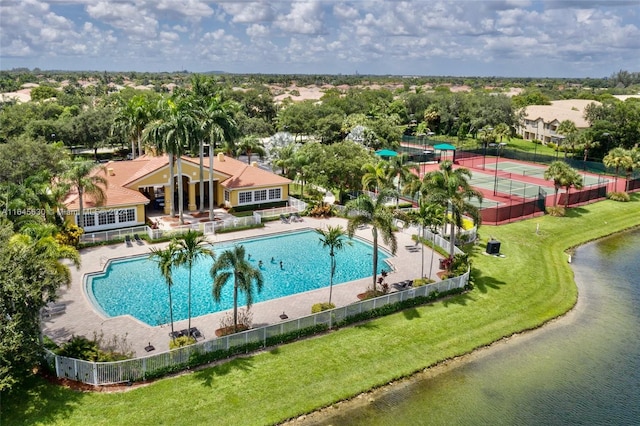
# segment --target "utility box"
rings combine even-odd
[[[495,240],[490,240],[489,242],[488,240],[486,251],[488,254],[495,255],[500,253],[500,247],[501,243],[499,241]]]

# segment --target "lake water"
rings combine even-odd
[[[361,425],[607,425],[640,425],[640,232],[636,231],[612,237],[580,247],[573,257],[573,265],[580,292],[578,305],[568,315],[537,330],[496,345],[471,356],[469,362],[456,363],[431,377],[420,376],[384,391],[370,402],[336,410],[335,415],[313,420],[306,424]]]

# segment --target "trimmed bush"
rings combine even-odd
[[[624,192],[610,192],[607,194],[607,198],[613,201],[624,202],[628,202],[630,201],[630,197],[628,193]]]
[[[190,345],[196,343],[196,341],[193,337],[187,336],[182,336],[171,340],[169,345],[170,349],[174,349]]]
[[[327,310],[333,309],[335,308],[335,304],[327,302],[323,302],[321,303],[317,303],[312,306],[311,313],[316,313]]]

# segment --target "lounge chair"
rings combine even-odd
[[[143,245],[144,243],[143,241],[138,234],[134,234],[134,239],[138,245]]]
[[[195,327],[193,327],[189,329],[189,331],[190,335],[197,340],[198,339],[204,339],[204,335]]]
[[[60,315],[66,312],[66,305],[57,305],[59,306],[45,307],[44,307],[42,311],[42,315],[45,317],[51,317],[55,315]]]
[[[289,220],[284,214],[280,214],[280,219],[282,223],[284,223],[289,224]]]
[[[128,235],[126,235],[125,238],[125,242],[127,246],[128,247],[132,247],[132,241],[130,236]]]
[[[304,221],[302,217],[296,212],[297,213],[293,213],[293,217],[294,221],[298,222],[302,222]]]
[[[169,333],[169,338],[170,336],[173,340],[174,339],[178,338],[182,336],[182,333],[179,331],[174,331]]]

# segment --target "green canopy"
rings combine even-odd
[[[384,149],[383,150],[379,150],[374,153],[377,155],[383,157],[394,157],[398,155],[398,153],[392,150]]]
[[[433,147],[437,150],[446,151],[454,151],[457,149],[454,146],[449,144],[444,143],[442,144],[438,144]]]

